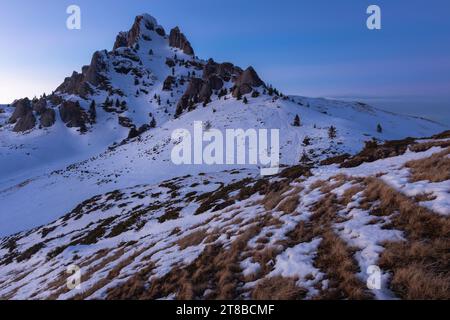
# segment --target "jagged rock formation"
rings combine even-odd
[[[253,92],[253,88],[254,88],[262,86],[265,86],[264,82],[261,80],[256,72],[253,67],[249,67],[244,71],[236,81],[235,85],[235,89],[233,91],[233,96],[238,97],[236,96],[243,95]]]
[[[83,66],[81,74],[75,71],[73,72],[72,76],[65,79],[63,83],[56,90],[56,92],[66,94],[75,94],[85,98],[94,92],[93,88],[97,87],[101,89],[107,89],[107,79],[103,73],[107,71],[106,67],[105,58],[106,60],[109,54],[105,51],[98,51],[93,54],[90,66]]]
[[[181,49],[185,54],[194,56],[194,51],[190,43],[187,39],[185,35],[184,35],[177,26],[170,31],[169,40],[169,45],[172,47]]]
[[[54,110],[52,109],[46,108],[41,112],[40,123],[42,127],[52,127],[56,120],[56,114]]]
[[[140,15],[135,18],[135,22],[131,28],[128,32],[121,32],[117,35],[116,40],[113,47],[113,50],[123,47],[128,47],[130,48],[135,46],[142,34],[141,29],[143,25],[147,30],[154,31],[161,36],[165,36],[165,32],[163,27],[157,24],[156,19],[148,15]]]
[[[213,59],[209,59],[207,63],[205,64],[204,69],[203,76],[204,80],[210,79],[213,76],[220,77],[224,82],[235,81],[242,74],[243,70],[229,62],[221,63],[216,63]]]
[[[33,113],[33,109],[32,109],[30,100],[27,98],[16,101],[12,106],[16,108],[14,112],[9,120],[10,123],[15,124],[13,131],[16,132],[22,132],[30,130],[34,128],[36,124],[36,119]]]
[[[131,96],[149,95],[150,91],[155,92],[155,84],[161,83],[163,92],[170,92],[169,103],[177,108],[170,113],[178,116],[186,110],[193,110],[198,103],[208,103],[216,97],[226,95],[231,87],[235,96],[250,93],[252,88],[264,85],[252,67],[244,71],[231,63],[218,63],[211,59],[205,61],[197,58],[190,43],[178,27],[172,29],[167,37],[164,28],[157,23],[156,19],[146,14],[136,16],[130,31],[118,33],[112,52],[98,51],[93,54],[90,64],[82,67],[81,72],[74,71],[50,96],[20,103],[10,122],[15,123],[21,119],[13,131],[22,132],[34,128],[36,121],[40,116],[40,127],[51,127],[56,121],[54,109],[59,108],[64,117],[63,121],[70,127],[83,127],[87,122],[94,124],[94,121],[85,121],[83,115],[92,100],[96,100],[95,96],[111,97],[112,102],[118,98],[126,100]],[[124,113],[125,109],[104,105],[103,110],[112,113]],[[70,96],[79,97],[80,108],[74,106]],[[126,83],[128,76],[133,77],[134,86]],[[159,70],[160,78],[155,75],[153,68]],[[149,62],[159,62],[149,66]],[[104,101],[95,101],[99,105]],[[158,106],[162,103],[158,98]]]
[[[223,88],[225,83],[232,81],[234,90],[233,91],[234,96],[242,95],[253,92],[253,88],[264,86],[264,82],[259,77],[254,69],[250,67],[244,72],[241,68],[237,67],[230,63],[217,63],[210,58],[203,67],[203,74],[202,78],[191,78],[188,86],[184,94],[181,98],[177,106],[177,110],[176,114],[179,115],[191,105],[200,102],[206,102],[210,101],[213,92],[217,92]]]
[[[44,98],[40,98],[42,99],[35,99],[32,101],[32,105],[33,111],[34,111],[39,114],[41,114],[46,110],[48,103],[47,105],[47,100]]]
[[[78,102],[68,101],[64,101],[60,107],[60,115],[62,120],[66,125],[66,126],[70,128],[75,127],[80,128],[84,128],[86,123],[85,120],[85,116],[83,110]]]

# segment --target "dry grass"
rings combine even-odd
[[[322,236],[322,240],[318,248],[317,257],[315,261],[316,266],[326,273],[329,280],[329,285],[327,289],[322,289],[320,296],[316,297],[318,299],[334,300],[341,299],[364,300],[373,298],[365,285],[356,275],[360,270],[353,256],[355,252],[349,248],[345,242],[330,230],[326,230]]]
[[[434,200],[438,197],[432,193],[421,193],[423,194],[419,194],[413,197],[416,202],[425,202]]]
[[[404,165],[410,169],[411,173],[410,181],[414,182],[426,180],[432,182],[440,182],[450,180],[450,148],[448,148],[441,152],[433,154],[430,158],[415,160],[408,162]]]
[[[401,140],[396,140],[388,141],[381,145],[380,145],[375,141],[367,141],[365,146],[361,152],[347,160],[342,163],[340,167],[344,168],[356,167],[365,162],[373,162],[377,160],[386,158],[393,157],[404,154],[409,146],[416,141],[412,138],[408,138]]]
[[[328,288],[320,288],[320,294],[314,299],[369,299],[373,298],[365,285],[358,277],[359,268],[354,256],[354,251],[339,237],[333,232],[333,226],[338,218],[337,213],[342,205],[342,199],[338,200],[334,193],[330,193],[325,196],[312,208],[313,214],[309,223],[301,223],[288,235],[305,241],[310,241],[314,238],[319,237],[322,239],[317,251],[317,256],[313,264],[324,273],[329,281]],[[360,189],[355,189],[351,192],[356,192]]]
[[[187,248],[192,246],[196,246],[202,243],[205,238],[207,237],[207,233],[206,230],[201,229],[203,230],[198,230],[193,232],[188,235],[177,241],[177,243],[181,250],[183,250]]]
[[[262,201],[262,205],[263,204],[265,209],[269,211],[275,209],[285,197],[284,194],[293,188],[290,185],[288,181],[284,180],[283,181],[279,181],[272,183],[269,187],[270,192],[267,193]]]
[[[282,201],[283,197],[278,192],[274,192],[272,191],[268,193],[263,200],[264,208],[269,211],[274,209],[274,208],[278,206],[278,204]]]
[[[410,150],[414,152],[423,152],[428,150],[432,148],[433,147],[440,147],[445,148],[450,147],[450,140],[446,140],[444,141],[432,141],[421,143],[414,144],[410,146]]]
[[[391,281],[391,288],[400,296],[404,299],[450,299],[449,263],[450,259],[448,241],[437,240],[428,243],[426,242],[414,241],[410,243],[403,242],[391,243],[386,243],[386,249],[379,262],[382,267],[395,270]]]
[[[290,214],[294,212],[298,206],[300,202],[299,199],[299,195],[297,194],[298,195],[293,195],[288,197],[279,204],[278,209],[278,210],[282,211],[287,214]]]
[[[270,278],[266,278],[259,282],[255,288],[252,293],[252,299],[257,300],[297,300],[304,299],[308,291],[304,289],[297,286],[296,283],[298,279],[294,278],[274,277]]]
[[[230,248],[226,249],[218,245],[208,245],[195,261],[188,265],[184,266],[175,266],[165,277],[152,279],[151,284],[148,280],[150,269],[136,276],[119,286],[108,292],[108,299],[153,299],[164,298],[175,292],[177,299],[188,300],[203,298],[204,299],[236,299],[239,295],[239,285],[242,280],[240,265],[240,256],[247,248],[247,244],[249,240],[260,232],[265,222],[261,223],[248,229],[244,232],[232,243]],[[211,293],[207,296],[203,295],[208,288]]]
[[[415,200],[406,197],[377,179],[367,179],[367,187],[365,194],[367,201],[379,201],[378,211],[384,215],[391,215],[391,222],[390,227],[404,232],[407,241],[401,242],[390,242],[385,244],[385,250],[380,257],[379,264],[381,268],[392,272],[391,289],[402,299],[450,299],[450,219],[432,212],[416,204]]]

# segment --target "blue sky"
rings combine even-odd
[[[111,48],[118,31],[129,29],[136,15],[145,12],[152,14],[167,30],[178,24],[191,42],[198,55],[203,58],[213,57],[218,61],[230,61],[244,67],[252,64],[264,80],[273,84],[285,93],[312,96],[334,97],[363,100],[393,111],[423,116],[450,124],[450,4],[449,0],[338,0],[281,0],[277,1],[235,0],[220,1],[216,0],[129,0],[125,1],[89,0],[26,0],[4,1],[0,6],[0,38],[2,42],[0,53],[0,103],[10,103],[14,98],[50,92],[67,76],[89,62],[94,50]],[[366,7],[371,4],[378,4],[382,10],[382,31],[369,31],[366,27]],[[78,31],[66,30],[66,7],[71,4],[79,5],[82,10],[82,29]]]

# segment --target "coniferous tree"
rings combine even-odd
[[[302,154],[302,156],[300,160],[301,163],[304,164],[308,164],[311,160],[305,150],[304,150]]]
[[[382,133],[383,131],[383,129],[380,123],[379,125],[378,123],[377,127],[377,131],[378,133]]]
[[[305,136],[304,140],[303,141],[303,145],[304,147],[312,145],[311,144],[311,138],[309,136]]]
[[[329,139],[333,140],[334,139],[337,137],[337,131],[335,127],[333,126],[331,126],[328,130],[328,135]]]
[[[252,93],[252,98],[256,98],[259,97],[260,93],[256,90],[255,89]]]
[[[293,126],[298,127],[300,127],[301,124],[299,115],[296,115],[295,119],[294,120]]]
[[[154,117],[153,117],[150,123],[150,128],[155,128],[156,126],[156,121]]]

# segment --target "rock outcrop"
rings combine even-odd
[[[28,98],[24,98],[16,101],[12,104],[12,107],[15,108],[15,109],[12,115],[9,120],[10,123],[16,123],[18,119],[24,117],[27,113],[32,112],[31,103],[31,102]]]
[[[117,35],[116,40],[113,47],[113,50],[123,47],[127,47],[131,48],[135,45],[143,34],[143,28],[144,28],[150,31],[154,31],[161,36],[165,36],[165,31],[163,27],[157,24],[157,20],[149,15],[145,14],[136,17],[133,25],[128,32],[121,32]]]
[[[244,71],[236,81],[235,83],[235,87],[233,91],[233,96],[238,97],[236,96],[247,94],[252,92],[254,88],[262,86],[265,86],[264,82],[261,80],[256,72],[253,67],[249,67]]]
[[[33,110],[31,106],[31,101],[27,98],[26,98],[15,101],[12,106],[16,109],[9,120],[10,123],[15,124],[13,131],[16,132],[22,132],[30,130],[34,128],[36,124],[36,119],[33,113]]]
[[[242,69],[239,68],[230,63],[222,63],[220,64],[215,62],[210,58],[207,63],[203,67],[203,74],[202,78],[192,78],[184,94],[181,98],[177,106],[176,114],[179,115],[191,105],[200,102],[208,102],[214,92],[221,90],[224,86],[225,82],[236,81],[242,77],[243,73]],[[246,75],[242,82],[247,82],[249,81],[257,86],[259,77],[253,78],[252,75]]]
[[[56,92],[71,94],[76,94],[82,97],[86,98],[88,95],[93,93],[93,87],[104,89],[108,89],[108,79],[102,74],[107,71],[107,65],[105,61],[108,54],[106,51],[98,51],[93,54],[90,66],[83,66],[81,74],[75,71],[73,73],[71,77],[66,78],[62,84],[56,89]]]
[[[83,110],[78,102],[68,101],[64,101],[59,109],[61,120],[65,123],[67,127],[72,127],[85,128],[85,118]]]
[[[204,67],[203,74],[203,80],[207,80],[211,78],[211,76],[215,76],[221,79],[226,82],[231,81],[229,80],[235,81],[242,74],[243,70],[239,67],[235,66],[231,63],[226,62],[220,64],[215,62],[210,58],[207,63]]]
[[[169,40],[169,45],[172,47],[177,48],[183,51],[185,54],[194,56],[194,51],[190,43],[187,39],[185,35],[184,35],[177,26],[170,31]]]
[[[163,84],[163,91],[171,91],[172,89],[172,87],[175,82],[175,78],[172,76],[168,76],[165,80]]]
[[[18,120],[13,130],[15,132],[24,132],[30,130],[34,128],[36,124],[36,119],[32,111],[30,111]]]
[[[32,101],[32,108],[36,113],[41,114],[46,110],[47,106],[47,101],[45,98],[41,98]]]
[[[56,120],[56,114],[54,110],[52,109],[47,108],[41,112],[40,123],[41,126],[44,127],[44,128],[53,126]]]

